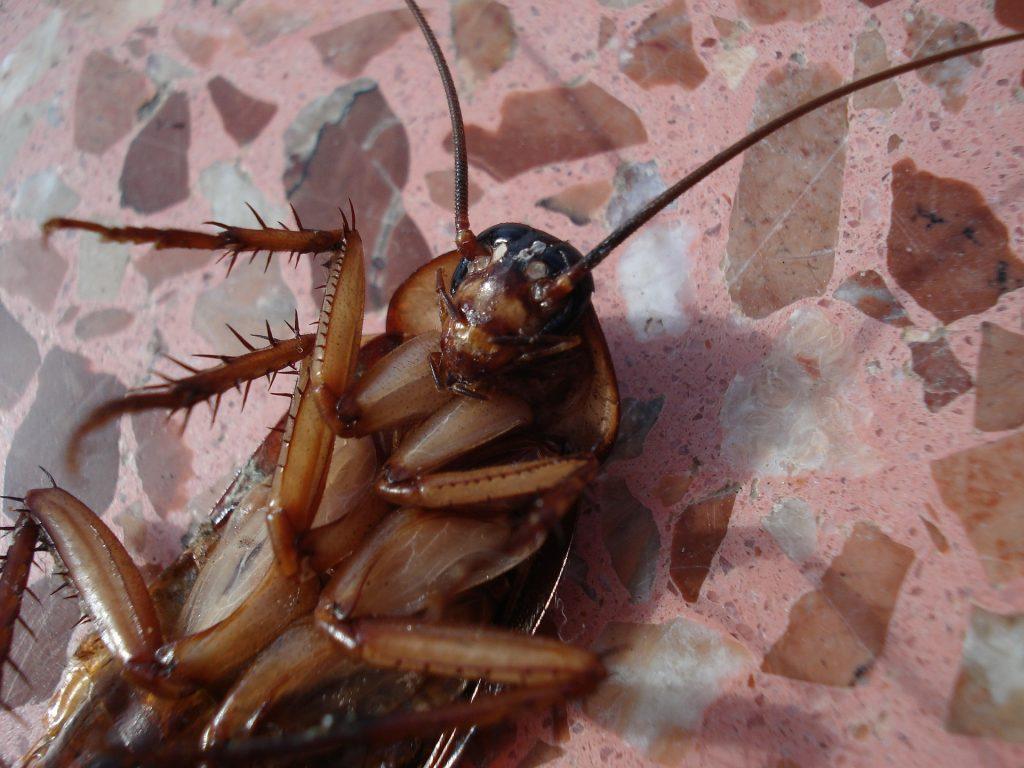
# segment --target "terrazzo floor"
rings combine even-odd
[[[1024,296],[1024,46],[1019,43],[903,77],[820,111],[728,165],[662,214],[598,270],[595,302],[619,377],[625,412],[619,442],[586,499],[569,568],[551,611],[560,638],[610,652],[610,679],[589,700],[569,706],[567,731],[552,729],[549,715],[526,716],[491,733],[471,756],[480,765],[521,766],[1018,766],[1024,764]],[[398,2],[72,0],[4,3],[0,10],[0,450],[5,495],[41,484],[41,464],[102,515],[151,574],[176,555],[189,524],[202,518],[285,406],[256,387],[241,415],[238,397],[227,398],[212,426],[199,410],[186,429],[158,414],[134,414],[90,437],[80,475],[64,465],[63,448],[74,425],[93,405],[175,369],[162,355],[240,351],[226,323],[247,334],[315,319],[321,271],[308,263],[239,264],[228,278],[208,254],[107,244],[82,233],[40,239],[40,222],[61,215],[151,226],[195,227],[204,221],[251,222],[248,202],[268,221],[290,221],[290,202],[308,227],[337,227],[337,206],[353,200],[367,248],[369,329],[381,329],[387,298],[403,276],[452,243],[447,113],[428,51]],[[526,221],[587,249],[653,195],[754,125],[834,84],[948,45],[1024,29],[1024,2],[854,0],[566,0],[556,3],[454,0],[424,4],[457,73],[468,129],[475,227],[507,220]],[[59,581],[35,570],[24,617],[39,639],[16,627],[12,657],[28,681],[5,669],[0,696],[18,715],[0,713],[0,757],[13,761],[28,748],[67,655],[83,634],[74,602],[48,595]]]

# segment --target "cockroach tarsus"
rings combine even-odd
[[[520,223],[498,224],[475,234],[469,224],[466,148],[458,97],[441,49],[415,2],[406,0],[434,55],[449,105],[455,149],[455,248],[414,272],[393,294],[385,335],[362,339],[365,284],[362,246],[352,206],[335,230],[267,225],[254,209],[258,229],[211,222],[218,232],[110,226],[66,217],[47,221],[44,234],[78,228],[111,241],[225,252],[229,269],[241,254],[330,255],[330,269],[316,334],[300,334],[296,316],[292,338],[276,340],[267,328],[267,347],[245,344],[245,354],[217,357],[217,365],[101,405],[77,429],[68,450],[74,455],[87,432],[121,415],[153,408],[186,409],[210,400],[215,415],[223,393],[292,366],[298,376],[286,420],[254,455],[215,512],[216,531],[208,532],[155,582],[147,584],[125,549],[99,517],[58,484],[24,493],[0,581],[0,659],[7,661],[30,565],[40,539],[63,563],[97,632],[80,647],[56,696],[47,733],[24,764],[65,765],[92,758],[119,763],[294,761],[340,750],[389,764],[425,758],[419,740],[443,734],[425,764],[450,765],[461,753],[467,729],[590,692],[606,672],[592,652],[533,635],[565,563],[576,502],[616,437],[620,404],[612,361],[592,305],[592,270],[617,246],[693,185],[782,126],[852,92],[923,66],[1024,38],[1015,34],[909,62],[826,93],[752,132],[667,189],[585,255],[557,237]],[[565,521],[561,538],[548,536]]]

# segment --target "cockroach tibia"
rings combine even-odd
[[[289,408],[178,559],[157,578],[148,578],[101,516],[75,495],[72,476],[12,498],[18,514],[0,581],[0,661],[10,661],[12,630],[25,599],[28,570],[40,545],[58,562],[92,630],[74,655],[47,715],[44,732],[24,758],[24,765],[292,764],[329,758],[347,764],[451,766],[460,756],[473,729],[590,695],[609,674],[600,653],[536,634],[567,560],[580,499],[616,442],[622,406],[611,354],[591,300],[603,260],[651,219],[714,171],[805,115],[895,76],[1024,38],[1021,34],[978,42],[908,62],[827,92],[763,124],[648,201],[588,252],[526,223],[504,222],[474,232],[470,224],[467,143],[456,87],[439,43],[415,1],[405,0],[436,61],[449,107],[455,164],[452,250],[418,267],[390,296],[384,334],[364,334],[370,261],[359,225],[358,180],[332,228],[307,226],[293,207],[294,223],[269,225],[255,208],[256,227],[209,221],[212,231],[107,225],[59,214],[45,221],[43,234],[56,241],[77,230],[109,242],[221,253],[229,273],[239,259],[321,259],[328,270],[315,332],[303,334],[296,312],[290,338],[275,338],[270,328],[259,345],[232,331],[247,349],[187,374],[98,404],[76,427],[67,448],[70,467],[85,453],[91,432],[123,415],[158,409],[187,412],[205,401],[216,416],[224,394],[264,377],[293,376]]]

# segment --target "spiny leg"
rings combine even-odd
[[[19,615],[25,591],[30,591],[27,586],[29,572],[36,549],[39,536],[39,526],[27,515],[23,513],[10,529],[12,540],[3,558],[3,569],[0,575],[0,690],[2,686],[5,665],[9,665],[16,674],[24,679],[24,675],[11,658],[15,623],[19,623],[32,635],[32,630]],[[10,707],[0,698],[0,709],[11,712]],[[24,502],[23,499],[8,498],[12,501]]]
[[[361,240],[355,229],[348,229],[347,222],[342,250],[334,258],[321,310],[313,353],[302,369],[292,399],[277,471],[274,478],[267,522],[277,562],[287,576],[298,572],[297,538],[312,525],[329,467],[335,432],[325,421],[335,409],[334,402],[351,386],[359,356],[359,341],[362,329],[365,276]]]
[[[32,490],[25,494],[25,507],[29,516],[44,531],[74,584],[84,609],[93,620],[100,638],[113,655],[128,666],[130,672],[151,666],[162,641],[162,630],[153,602],[141,573],[124,547],[101,519],[83,503],[66,491],[55,486],[51,488]],[[157,681],[135,675],[136,682],[154,687],[161,687]]]
[[[319,583],[310,569],[300,569],[298,538],[312,526],[328,475],[335,442],[334,432],[324,423],[317,395],[325,388],[347,389],[358,362],[364,294],[363,254],[358,234],[346,226],[344,248],[332,261],[331,286],[325,295],[312,355],[303,359],[289,411],[266,512],[267,529],[275,557],[256,589],[230,615],[213,626],[170,643],[159,651],[159,671],[177,682],[183,680],[202,685],[214,683],[238,671],[239,666],[265,647],[294,619],[313,609]]]
[[[305,229],[293,207],[297,229],[290,229],[280,221],[278,229],[269,227],[254,209],[249,206],[260,225],[259,229],[238,227],[214,221],[205,222],[221,229],[220,233],[212,233],[172,228],[134,227],[113,227],[89,221],[63,217],[48,219],[43,226],[44,237],[48,239],[53,232],[63,230],[81,230],[97,234],[106,241],[154,245],[156,249],[177,248],[224,251],[222,258],[229,258],[229,274],[241,253],[250,253],[250,263],[261,252],[266,252],[267,267],[274,253],[289,253],[289,260],[296,259],[301,255],[337,251],[343,246],[347,225],[340,229],[330,230]]]
[[[312,392],[322,417],[329,422],[336,420],[338,399],[351,387],[357,365],[365,299],[365,267],[363,263],[363,251],[359,234],[353,229],[348,232],[344,250],[332,266],[326,285],[310,371],[310,382],[313,388]]]
[[[276,560],[286,575],[294,575],[299,571],[298,538],[311,524],[321,497],[329,468],[334,436],[324,423],[311,392],[309,372],[309,358],[302,365],[289,406],[277,466],[274,475],[266,519],[270,538]]]
[[[238,390],[244,382],[243,407],[247,398],[252,381],[264,376],[273,377],[283,369],[294,365],[309,354],[313,347],[313,334],[298,334],[298,319],[296,314],[293,338],[279,339],[274,337],[267,322],[267,347],[256,348],[232,327],[227,327],[249,351],[239,355],[200,355],[221,360],[220,364],[205,370],[200,370],[172,358],[168,358],[193,374],[179,379],[173,379],[159,374],[165,383],[149,386],[120,398],[101,403],[89,413],[73,433],[66,449],[67,463],[73,469],[77,467],[77,460],[83,440],[91,432],[121,415],[154,409],[166,408],[173,412],[182,408],[186,411],[185,424],[194,405],[213,399],[212,418],[216,417],[223,394],[233,388]]]

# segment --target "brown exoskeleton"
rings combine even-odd
[[[64,490],[29,490],[2,585],[10,589],[0,607],[16,615],[24,561],[40,524],[65,563],[100,634],[69,673],[50,732],[32,759],[60,764],[73,755],[94,755],[125,762],[186,756],[220,761],[304,755],[335,748],[385,744],[402,755],[402,739],[493,720],[524,707],[584,693],[602,677],[600,661],[588,652],[486,627],[495,621],[500,592],[515,585],[507,578],[541,546],[549,529],[567,512],[614,438],[619,407],[612,365],[589,301],[592,268],[650,217],[707,174],[783,124],[841,95],[833,93],[785,116],[730,148],[659,197],[586,256],[558,239],[522,224],[505,224],[472,234],[466,211],[465,155],[453,86],[442,65],[455,123],[457,248],[414,274],[392,299],[388,331],[400,338],[371,341],[358,355],[362,316],[362,251],[354,220],[335,231],[224,228],[217,234],[164,230],[116,229],[74,220],[54,220],[49,229],[88,228],[110,239],[212,249],[332,254],[333,266],[317,333],[255,351],[147,394],[132,396],[100,409],[81,431],[125,411],[150,407],[187,407],[291,363],[302,364],[275,472],[257,466],[236,489],[237,502],[209,558],[205,541],[158,585],[148,588],[104,525]],[[463,686],[439,683],[433,675],[522,686],[468,703],[452,703]],[[320,723],[318,714],[348,710],[350,703],[366,720]],[[377,487],[365,494],[360,483],[373,474]],[[370,670],[395,667],[399,671],[383,679]],[[199,568],[193,588],[181,572]],[[171,738],[175,743],[163,753],[152,745]]]

